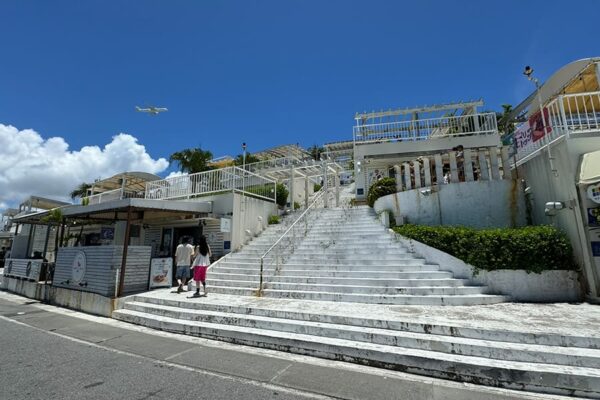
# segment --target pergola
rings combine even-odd
[[[141,192],[145,190],[146,184],[148,182],[162,179],[160,176],[145,172],[137,172],[125,172],[117,174],[111,177],[94,182],[90,190],[90,195],[92,195],[109,191],[121,189],[137,192]]]

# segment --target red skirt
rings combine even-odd
[[[209,266],[195,266],[194,269],[193,279],[196,281],[204,282],[206,279],[206,275],[208,267]]]

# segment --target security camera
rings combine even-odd
[[[548,216],[555,216],[561,210],[565,208],[565,204],[562,202],[547,202],[545,205],[545,215]]]

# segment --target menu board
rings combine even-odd
[[[151,289],[155,288],[170,287],[172,286],[172,271],[173,259],[170,257],[166,258],[155,258],[151,259],[150,272],[149,288]]]

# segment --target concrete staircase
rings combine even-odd
[[[127,297],[112,315],[117,319],[162,330],[235,343],[397,370],[421,375],[507,388],[600,399],[600,338],[550,333],[528,332],[525,324],[511,330],[495,326],[475,327],[457,323],[436,322],[435,314],[444,315],[444,309],[463,309],[467,316],[471,307],[437,307],[441,305],[479,305],[484,308],[507,299],[501,296],[485,295],[485,288],[469,286],[438,265],[432,265],[408,252],[379,224],[371,210],[365,207],[315,210],[308,234],[287,258],[279,270],[268,269],[263,297],[254,296],[258,287],[260,257],[284,231],[293,217],[278,226],[271,226],[239,252],[228,256],[209,270],[209,297],[196,299],[162,290]],[[402,308],[409,316],[413,305],[423,305],[434,315],[426,321],[396,316],[395,310]]]
[[[294,252],[287,255],[285,263],[276,271],[272,268],[265,268],[263,296],[269,297],[312,300],[407,305],[462,305],[491,304],[506,301],[506,297],[486,294],[486,287],[468,286],[466,281],[453,278],[452,273],[443,270],[443,266],[429,264],[423,259],[418,258],[395,240],[377,220],[370,207],[363,207],[322,209],[314,210],[307,236],[294,247]],[[283,232],[285,227],[270,228],[239,252],[231,255],[211,269],[206,282],[212,292],[247,296],[255,294],[259,285],[260,256],[266,252]]]
[[[364,308],[387,306],[340,304],[345,306],[343,313],[332,314],[324,309],[323,302],[278,299],[244,298],[239,296],[211,295],[204,300],[190,299],[163,291],[160,295],[154,293],[132,296],[124,303],[124,308],[114,312],[114,318],[158,329],[235,343],[397,370],[422,375],[499,387],[592,398],[600,398],[600,338],[581,337],[547,333],[536,333],[513,331],[497,328],[486,329],[436,323],[433,317],[429,323],[393,318],[393,312],[387,311],[389,318],[382,318],[382,314]]]

